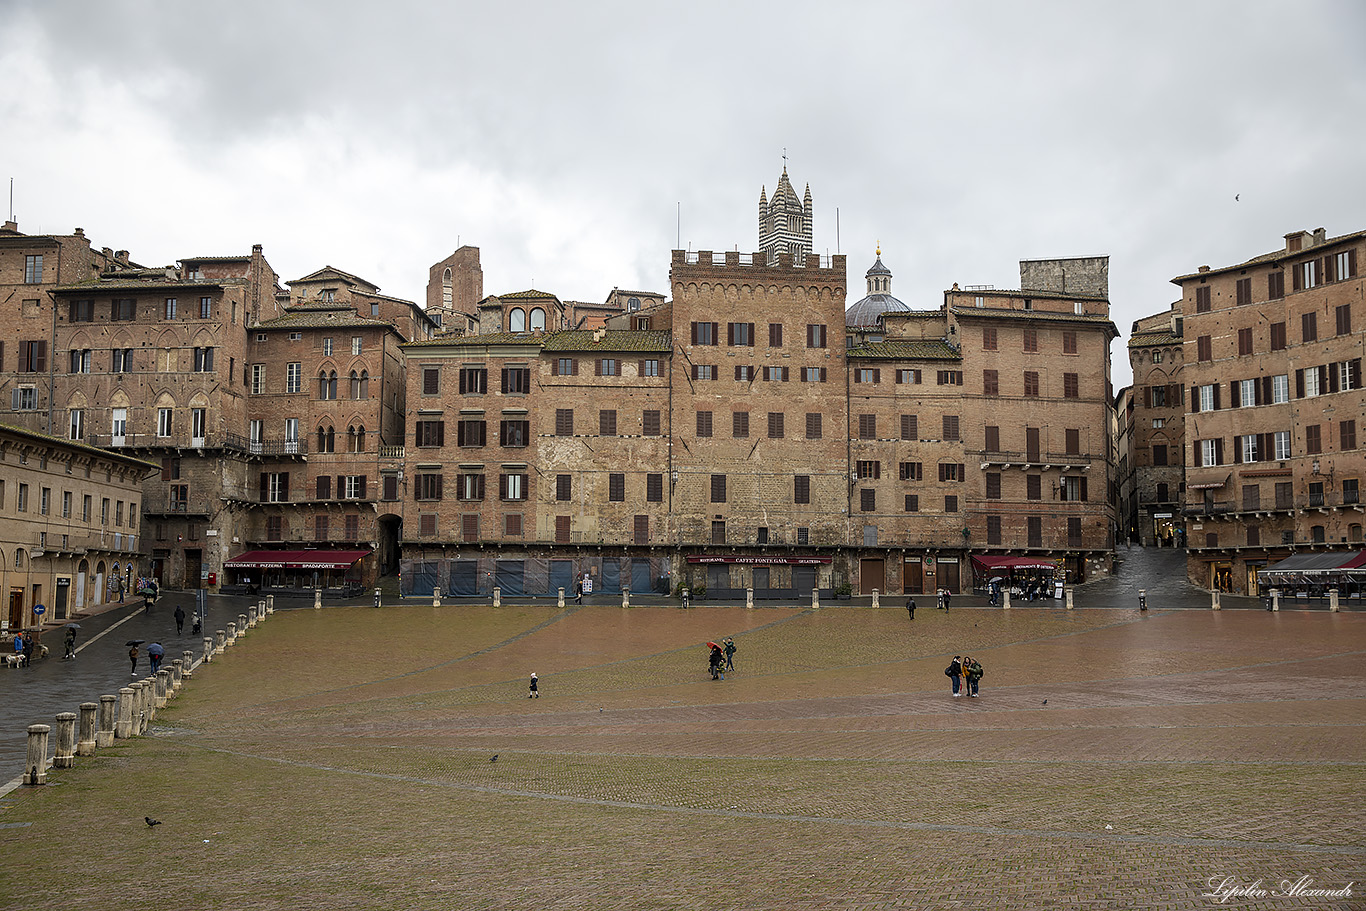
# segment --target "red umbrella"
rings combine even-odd
[[[714,642],[708,641],[706,644],[711,648],[720,650],[721,646]]]

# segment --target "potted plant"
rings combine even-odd
[[[694,599],[700,601],[705,597],[707,590],[706,586],[702,584],[692,586],[692,595]]]
[[[847,582],[843,582],[834,588],[835,596],[838,600],[850,600],[852,593],[852,586]]]

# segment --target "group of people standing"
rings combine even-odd
[[[953,698],[960,697],[965,689],[969,697],[978,697],[978,684],[984,673],[981,663],[976,659],[970,656],[962,657],[955,655],[950,665],[945,669],[945,673],[951,680]]]
[[[712,680],[724,679],[724,670],[734,671],[733,657],[737,649],[732,638],[726,637],[722,644],[709,643],[710,650],[708,662],[710,675]]]

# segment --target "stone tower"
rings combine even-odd
[[[812,200],[808,183],[803,200],[799,199],[789,180],[785,165],[771,201],[767,199],[766,188],[761,188],[759,207],[759,234],[760,248],[769,264],[776,263],[780,257],[786,256],[789,263],[793,255],[803,257],[812,252]]]

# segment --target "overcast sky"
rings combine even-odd
[[[193,256],[246,254],[256,242],[286,281],[330,264],[377,282],[384,293],[423,302],[428,267],[463,243],[480,247],[487,295],[536,287],[566,299],[602,301],[613,287],[666,291],[672,248],[756,250],[759,188],[772,192],[784,162],[798,191],[812,187],[817,251],[849,255],[849,303],[859,300],[879,241],[896,296],[914,308],[936,308],[953,282],[1017,288],[1019,259],[1109,254],[1116,389],[1130,381],[1124,343],[1134,319],[1166,308],[1178,291],[1169,279],[1204,264],[1227,265],[1282,247],[1285,232],[1325,227],[1330,236],[1366,229],[1366,4],[1358,2],[926,3],[356,3],[36,2],[0,0],[0,160],[14,181],[13,211],[25,233],[66,233],[81,225],[96,245],[124,249],[146,266]]]

